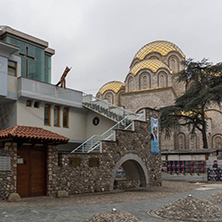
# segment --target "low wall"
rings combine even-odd
[[[10,193],[16,192],[16,182],[17,176],[16,178],[17,164],[17,144],[15,143],[5,143],[4,147],[0,148],[0,157],[2,158],[0,174],[0,198],[4,199],[9,196]],[[5,160],[4,157],[9,157],[9,158]],[[10,166],[7,166],[9,162]]]

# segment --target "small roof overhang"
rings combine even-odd
[[[68,142],[69,140],[70,139],[61,135],[39,127],[25,126],[17,125],[0,131],[0,141],[21,141],[41,143],[48,144],[64,144]]]

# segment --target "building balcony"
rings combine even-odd
[[[18,97],[24,97],[35,100],[40,101],[44,101],[50,103],[56,104],[73,107],[82,108],[82,92],[74,90],[61,88],[61,87],[46,83],[26,78],[22,77],[18,77]]]

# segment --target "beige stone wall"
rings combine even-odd
[[[121,104],[128,110],[135,112],[142,108],[146,107],[155,108],[157,109],[164,106],[173,104],[175,100],[175,96],[173,92],[172,88],[159,88],[161,89],[134,92],[130,93],[121,94],[120,96]]]

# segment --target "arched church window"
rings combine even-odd
[[[208,133],[207,139],[208,143],[208,147],[212,148],[210,147],[212,147],[211,140],[211,133]]]
[[[180,150],[186,149],[185,148],[185,135],[183,133],[179,133],[177,137],[178,145],[177,146],[179,147],[176,147]]]
[[[150,88],[150,75],[145,73],[145,74],[140,75],[139,82],[140,80],[140,89],[145,89]]]
[[[190,133],[189,136],[189,149],[196,149],[197,147],[197,137],[195,133]]]
[[[111,93],[107,93],[105,96],[105,101],[106,99],[109,103],[113,104],[113,95]]]
[[[204,148],[203,145],[204,147],[203,143],[204,145],[202,135],[198,136],[200,137],[200,148]]]
[[[133,77],[129,77],[128,82],[128,90],[129,92],[133,91]]]
[[[169,62],[169,66],[171,70],[175,73],[179,72],[179,63],[176,57],[170,57]]]
[[[214,148],[222,148],[222,136],[220,135],[218,135],[214,137]]]
[[[166,87],[168,84],[167,74],[163,72],[160,72],[158,75],[158,87]]]

